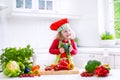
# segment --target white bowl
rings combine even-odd
[[[100,40],[100,47],[113,47],[115,45],[116,41],[117,40]]]

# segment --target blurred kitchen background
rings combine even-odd
[[[86,62],[90,59],[98,59],[103,61],[103,62],[107,61],[110,65],[111,64],[112,68],[120,68],[120,64],[116,63],[116,61],[118,61],[120,57],[119,52],[119,45],[115,45],[119,43],[119,33],[120,27],[119,25],[120,21],[120,17],[117,18],[117,29],[115,28],[114,19],[114,12],[120,12],[119,11],[120,0],[0,0],[0,49],[2,49],[6,47],[17,47],[21,46],[21,47],[25,46],[29,44],[34,48],[36,53],[48,53],[48,50],[52,42],[56,35],[56,32],[52,31],[51,31],[49,27],[51,23],[59,19],[63,18],[67,18],[69,19],[71,28],[73,29],[76,34],[76,38],[78,41],[77,43],[78,47],[78,51],[79,55],[75,56],[76,58],[75,62],[78,67],[82,68],[84,64],[84,62]],[[115,37],[114,41],[118,41],[113,45],[108,46],[101,46],[101,34],[105,32],[111,33],[116,36]],[[52,60],[53,58],[48,57],[48,54],[42,54],[44,55],[51,59]],[[115,11],[114,9],[115,3],[117,8]],[[115,32],[117,32],[118,31],[117,35]],[[43,61],[38,61],[41,62]]]
[[[99,0],[75,0],[0,0],[1,10],[0,8],[0,45],[1,43],[0,48],[2,48],[8,46],[24,46],[28,44],[31,44],[32,47],[37,48],[48,48],[56,34],[56,33],[50,30],[49,27],[51,23],[61,18],[65,18],[66,17],[70,20],[70,24],[73,30],[75,31],[76,35],[76,36],[79,40],[79,46],[87,46],[98,47],[99,45],[99,40],[100,36],[99,31],[99,8],[100,8],[100,10],[103,5],[100,7],[99,6]],[[6,7],[7,8],[3,8],[2,10],[2,7]]]

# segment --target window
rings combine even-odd
[[[44,10],[45,8],[45,0],[39,0],[39,9]]]
[[[53,5],[52,1],[47,1],[47,8],[45,9],[50,10],[52,10],[52,3]]]
[[[42,10],[52,10],[53,8],[53,0],[39,0],[39,9]]]
[[[115,37],[118,39],[120,39],[120,0],[114,0],[114,23],[115,33]]]
[[[114,9],[113,0],[98,0],[98,9],[99,23],[99,31],[100,35],[104,33],[105,32],[109,32],[107,33],[114,34],[115,33],[114,28]]]
[[[31,9],[32,7],[32,0],[25,0],[25,8],[27,8]]]
[[[32,0],[16,0],[16,8],[22,8],[25,9],[23,8],[27,9],[31,9],[32,7]]]
[[[23,8],[23,0],[16,0],[16,8]]]
[[[20,9],[24,10],[22,9],[28,9],[33,10],[31,9],[36,10],[44,10],[42,11],[46,10],[49,11],[47,10],[52,11],[53,9],[53,0],[15,0],[13,1],[14,7],[15,9],[22,10]]]
[[[103,3],[105,3],[105,7],[104,11],[105,15],[104,17],[106,17],[105,20],[107,25],[103,27],[107,28],[105,29],[109,31],[111,30],[112,33],[114,33],[116,41],[116,43],[115,47],[118,46],[120,47],[120,0],[103,0]]]
[[[104,14],[105,20],[105,29],[109,31],[114,33],[115,34],[115,38],[120,40],[120,0],[103,0],[104,2],[102,3],[105,3],[104,8],[105,8],[104,10],[105,16]]]

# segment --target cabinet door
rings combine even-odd
[[[107,56],[105,57],[104,55],[100,54],[93,54],[89,53],[89,54],[84,53],[86,54],[81,53],[79,54],[77,54],[77,55],[73,57],[74,62],[76,67],[80,68],[84,68],[88,61],[91,60],[96,60],[101,61],[102,64],[106,64],[104,63],[110,64],[111,68],[114,68],[114,56],[109,55],[111,56]]]
[[[74,62],[76,67],[80,68],[84,68],[87,63],[89,60],[93,60],[97,59],[98,60],[103,60],[99,58],[101,58],[101,57],[94,54],[85,54],[87,53],[83,54],[79,53],[81,54],[77,54],[77,55],[73,57]]]
[[[111,68],[115,68],[115,59],[114,55],[110,55],[106,56],[103,55],[103,62],[101,63],[105,64],[106,64],[106,63],[110,65]]]
[[[12,0],[12,10],[15,11],[19,11],[28,12],[33,10],[33,7],[32,0]]]
[[[116,55],[115,58],[115,67],[116,69],[120,69],[120,56],[118,55]]]

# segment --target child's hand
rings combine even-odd
[[[59,49],[60,51],[60,53],[64,53],[65,51],[65,49],[63,47]]]
[[[70,44],[69,51],[70,53],[73,49],[73,48]]]

